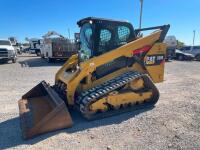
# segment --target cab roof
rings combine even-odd
[[[130,24],[129,22],[124,20],[125,21],[121,20],[117,20],[109,19],[102,18],[90,17],[86,17],[88,18],[81,19],[81,20],[77,22],[78,26],[82,26],[83,24],[88,23],[91,21],[96,23],[99,22],[113,22]]]

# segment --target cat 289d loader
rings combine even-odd
[[[102,118],[118,114],[124,112],[154,106],[159,98],[159,92],[154,83],[162,82],[164,77],[164,69],[166,46],[163,41],[169,29],[169,25],[140,29],[135,30],[129,22],[110,20],[90,17],[81,20],[77,23],[81,29],[80,33],[79,52],[78,54],[74,55],[60,68],[55,76],[55,85],[51,86],[44,81],[25,94],[19,102],[20,119],[23,136],[26,139],[31,138],[39,134],[59,129],[71,127],[73,123],[71,116],[68,110],[77,110],[86,118],[90,120],[93,119]],[[142,37],[140,31],[155,30],[150,35]]]

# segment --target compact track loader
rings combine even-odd
[[[135,30],[129,22],[103,19],[90,17],[81,20],[77,23],[81,29],[80,33],[79,54],[73,56],[60,68],[55,77],[55,85],[51,86],[44,81],[25,94],[19,102],[20,119],[24,139],[31,138],[36,135],[59,129],[71,127],[73,123],[71,116],[67,109],[79,111],[84,117],[90,120],[115,115],[124,112],[154,106],[159,98],[159,92],[154,83],[162,82],[164,77],[164,69],[166,46],[163,41],[169,29],[169,25],[140,29]],[[156,30],[149,35],[142,37],[140,31]]]

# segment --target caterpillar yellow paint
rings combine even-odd
[[[68,110],[73,111],[79,111],[87,120],[100,119],[128,111],[132,111],[154,106],[159,98],[159,92],[154,83],[161,83],[164,79],[164,67],[166,50],[166,46],[163,41],[170,27],[169,25],[160,26],[140,29],[134,29],[132,25],[126,21],[120,21],[98,18],[89,17],[81,20],[77,23],[80,28],[80,38],[77,42],[78,54],[71,56],[66,62],[58,71],[55,76],[55,84],[52,86],[43,81],[24,95],[19,102],[20,120],[23,136],[26,139],[48,132],[64,128],[72,127],[73,123],[73,119]],[[151,34],[141,37],[141,31],[154,30]]]

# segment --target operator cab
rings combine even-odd
[[[115,49],[127,43],[136,39],[136,37],[134,29],[132,25],[128,22],[124,21],[120,21],[110,20],[98,18],[89,17],[81,20],[77,23],[81,29],[80,34],[80,46],[79,55],[80,61],[84,61],[96,56],[98,56]]]

